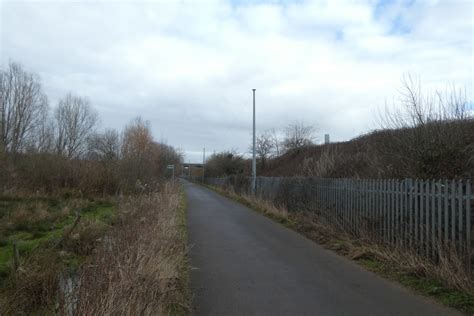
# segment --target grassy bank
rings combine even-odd
[[[184,193],[178,184],[164,184],[156,192],[124,197],[113,200],[63,197],[15,196],[0,196],[0,314],[59,314],[68,313],[92,315],[99,314],[187,315],[190,309],[189,279],[187,254],[186,205]],[[15,251],[19,260],[15,261]]]
[[[74,198],[67,196],[50,196],[24,195],[10,196],[2,195],[0,199],[0,300],[1,310],[7,314],[15,313],[52,312],[58,302],[59,286],[59,281],[63,274],[74,273],[92,252],[98,240],[114,222],[115,209],[113,200],[97,199]]]
[[[190,309],[188,285],[185,199],[179,184],[165,184],[156,192],[125,199],[120,202],[117,217],[117,223],[99,246],[96,252],[81,271],[79,286],[76,290],[78,301],[76,308],[78,314],[92,315],[117,314],[144,315],[187,315]]]
[[[277,206],[270,202],[257,199],[251,196],[239,195],[234,192],[211,186],[207,186],[215,191],[241,203],[267,216],[289,228],[298,232],[321,245],[356,262],[371,271],[391,280],[398,282],[420,294],[431,297],[443,304],[456,309],[470,315],[474,314],[474,293],[472,285],[461,271],[456,269],[456,262],[445,262],[441,265],[435,265],[415,254],[402,249],[396,249],[377,244],[367,239],[361,238],[356,239],[343,231],[326,224],[313,213],[303,212],[288,212],[283,208]]]

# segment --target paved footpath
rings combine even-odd
[[[195,315],[402,315],[458,315],[455,311],[443,307],[426,298],[412,294],[408,290],[368,272],[354,263],[329,251],[300,235],[241,205],[205,188],[184,181],[188,204],[188,226],[191,266],[191,285],[194,295]]]

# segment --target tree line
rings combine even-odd
[[[95,193],[110,193],[125,190],[143,190],[151,186],[156,179],[166,176],[166,164],[179,163],[183,155],[171,146],[154,140],[151,131],[150,123],[139,117],[132,119],[121,132],[111,128],[99,129],[100,117],[88,98],[71,92],[60,99],[55,107],[51,108],[38,75],[27,70],[20,63],[10,62],[7,66],[0,69],[0,184],[3,190],[44,190],[48,191],[67,190]]]
[[[350,178],[422,178],[426,179],[453,178],[471,178],[474,174],[474,111],[465,91],[450,84],[441,90],[428,90],[423,88],[419,79],[407,74],[402,78],[399,98],[397,103],[385,106],[376,116],[377,129],[348,141],[328,144],[316,144],[315,127],[301,122],[295,122],[285,127],[281,134],[272,129],[259,133],[256,138],[257,174],[268,176],[296,176]],[[210,177],[218,177],[232,175],[250,175],[250,160],[233,150],[213,154],[206,162],[206,174]]]
[[[306,124],[302,121],[296,121],[286,126],[283,130],[282,136],[274,129],[269,129],[257,134],[256,139],[255,147],[257,162],[257,167],[260,171],[267,168],[267,163],[271,160],[289,153],[297,153],[315,144],[316,139],[315,135],[316,127]],[[246,174],[250,172],[250,165],[248,160],[241,154],[234,150],[228,150],[221,152],[212,154],[206,162],[206,172],[207,176],[217,176],[241,174]],[[253,147],[251,144],[249,147],[249,153],[252,153]]]

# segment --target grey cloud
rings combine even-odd
[[[374,112],[395,96],[404,72],[419,74],[427,87],[438,87],[449,81],[464,85],[472,97],[472,74],[468,66],[472,58],[472,22],[470,6],[462,1],[450,7],[447,2],[418,2],[410,7],[396,5],[384,8],[376,18],[371,1],[354,3],[324,5],[317,0],[285,5],[273,4],[234,6],[224,1],[189,2],[151,1],[140,2],[42,1],[4,1],[0,3],[1,21],[0,61],[5,65],[10,59],[21,62],[28,68],[40,74],[46,91],[53,106],[60,97],[69,91],[88,96],[101,115],[103,125],[120,129],[132,118],[139,115],[151,122],[155,136],[188,152],[188,158],[199,161],[201,148],[206,147],[208,152],[234,148],[245,153],[250,142],[251,116],[251,88],[257,88],[257,129],[282,128],[291,121],[304,119],[306,123],[318,125],[319,138],[328,131],[334,140],[344,140],[375,127]],[[408,34],[390,34],[391,25],[398,14],[411,27]],[[344,32],[343,39],[336,40],[337,32]]]

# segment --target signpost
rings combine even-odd
[[[167,165],[167,169],[170,170],[172,170],[172,180],[174,180],[175,166],[173,165]]]

